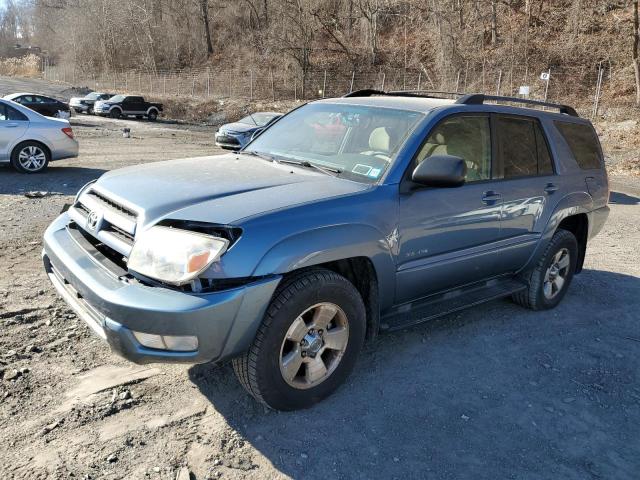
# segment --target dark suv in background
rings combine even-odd
[[[608,214],[608,185],[600,145],[592,125],[570,107],[511,98],[468,95],[453,100],[416,92],[384,92],[369,90],[309,103],[278,119],[238,153],[141,165],[110,172],[81,190],[70,209],[55,220],[45,233],[43,256],[48,276],[66,301],[114,351],[135,362],[217,362],[231,358],[241,384],[261,403],[284,410],[308,407],[333,392],[351,372],[364,342],[382,330],[400,329],[507,295],[525,307],[540,310],[556,307],[566,293],[574,275],[582,270],[588,240],[600,231]],[[518,108],[516,104],[549,109]]]

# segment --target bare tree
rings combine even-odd
[[[636,99],[636,104],[640,106],[640,65],[638,55],[640,41],[639,24],[639,4],[638,0],[633,0],[632,4],[633,12],[633,36],[632,57],[635,77]]]

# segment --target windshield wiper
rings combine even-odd
[[[342,173],[342,170],[334,167],[330,167],[322,166],[310,162],[305,160],[304,161],[287,159],[278,159],[277,162],[280,163],[291,164],[307,168],[312,168],[324,173],[335,177]]]

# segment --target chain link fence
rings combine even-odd
[[[199,69],[149,72],[131,71],[92,73],[81,71],[73,67],[45,65],[43,76],[49,80],[69,83],[75,86],[85,86],[93,90],[154,96],[186,96],[198,99],[223,98],[270,101],[289,100],[306,100],[340,96],[359,89],[444,91],[449,92],[470,92],[509,96],[521,96],[521,87],[528,87],[528,98],[577,105],[583,116],[595,117],[606,99],[608,107],[632,107],[631,95],[616,96],[613,92],[633,92],[633,72],[629,68],[616,70],[610,63],[601,63],[590,66],[549,69],[545,72],[537,72],[515,65],[505,69],[490,68],[485,65],[468,65],[464,68],[444,75],[426,68],[414,69],[383,69],[372,71],[356,71],[313,69],[303,74],[287,70],[265,69]]]

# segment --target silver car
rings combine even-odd
[[[43,171],[50,161],[74,157],[78,156],[79,146],[74,137],[73,131],[68,120],[49,118],[12,101],[0,99],[0,164],[8,163],[20,173],[35,173]]]

